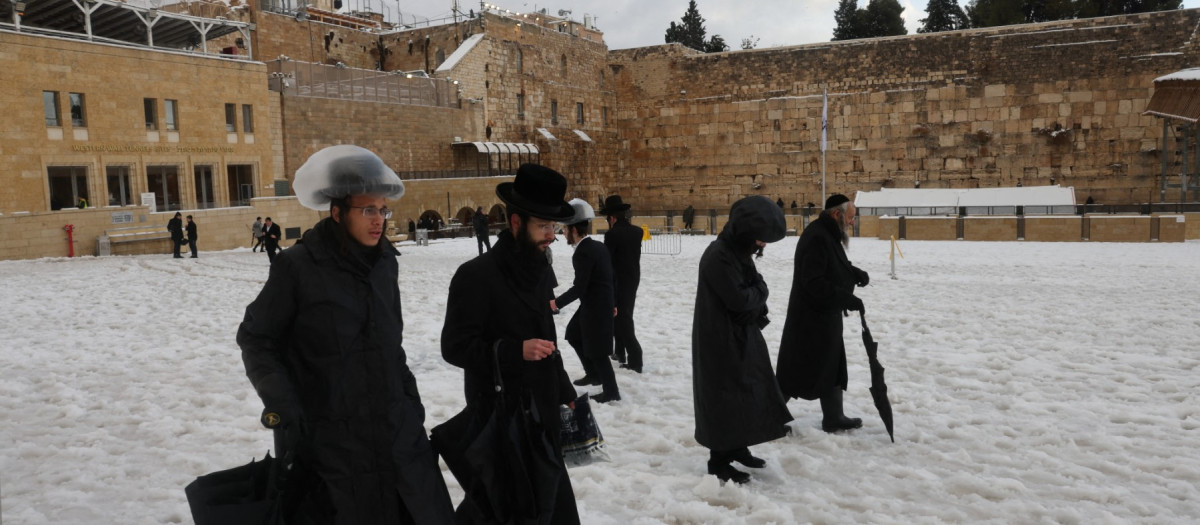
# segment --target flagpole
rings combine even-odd
[[[824,203],[826,199],[826,171],[827,127],[828,121],[827,117],[828,107],[828,102],[827,87],[823,91],[823,107],[822,118],[821,141],[822,165],[822,182],[820,203]]]

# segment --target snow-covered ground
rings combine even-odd
[[[1200,522],[1200,243],[1166,244],[904,242],[896,280],[888,278],[888,243],[855,238],[849,256],[872,275],[872,285],[860,291],[887,373],[896,421],[896,444],[890,443],[870,401],[868,370],[857,323],[847,322],[850,375],[846,412],[865,418],[864,428],[842,436],[822,433],[817,402],[792,401],[794,435],[752,449],[769,463],[745,486],[723,485],[705,473],[706,451],[693,440],[690,334],[697,260],[712,237],[687,237],[678,256],[645,256],[636,321],[646,356],[645,375],[618,371],[624,401],[595,408],[612,461],[570,469],[583,521],[588,524],[717,523],[1105,523],[1188,524]],[[246,463],[271,447],[271,434],[257,423],[261,405],[245,377],[234,335],[246,305],[256,296],[269,270],[266,256],[243,249],[178,260],[168,255],[0,262],[0,515],[6,525],[192,523],[183,488],[198,475]],[[476,254],[474,239],[434,241],[427,248],[402,243],[401,280],[406,322],[405,345],[433,427],[462,407],[461,372],[440,359],[439,340],[448,282],[457,265]],[[770,246],[758,264],[771,289],[772,323],[764,331],[773,353],[777,352],[791,280],[792,237]],[[571,282],[570,247],[555,243],[555,266],[561,283]],[[581,375],[578,360],[564,343],[569,373]],[[557,318],[561,334],[574,307]],[[447,471],[454,501],[462,493]]]

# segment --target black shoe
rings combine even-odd
[[[599,379],[588,376],[585,375],[583,378],[573,381],[573,384],[577,386],[586,386],[599,385],[602,383]]]
[[[822,431],[829,433],[834,433],[863,427],[862,426],[862,418],[849,418],[844,416],[839,419],[831,421],[822,421]]]
[[[189,258],[198,258],[198,256],[194,255]]]
[[[764,468],[766,464],[765,460],[754,456],[752,456],[748,448],[743,448],[729,455],[730,459],[750,468]]]
[[[728,463],[720,462],[715,462],[709,459],[708,464],[708,473],[716,476],[722,481],[732,481],[738,484],[746,484],[750,479],[750,475],[735,468]]]
[[[642,373],[642,368],[640,367],[634,367],[626,363],[621,363],[619,367],[619,368],[624,369],[632,370],[633,371],[640,374]]]
[[[621,399],[620,395],[616,393],[611,394],[607,392],[603,392],[598,395],[591,398],[593,400],[599,403],[607,403],[615,401],[620,401]]]
[[[626,358],[619,356],[615,354],[611,354],[609,357],[613,360],[616,361],[622,365],[626,363]]]
[[[174,255],[174,258],[184,258],[180,255]]]

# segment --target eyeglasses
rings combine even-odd
[[[543,224],[539,225],[535,225],[531,224],[532,227],[537,229],[544,233],[555,233],[559,225],[555,222],[550,222]]]
[[[386,220],[391,218],[393,214],[393,211],[385,207],[386,208],[365,207],[349,206],[350,208],[361,209],[363,216],[369,219],[373,219],[380,216]]]

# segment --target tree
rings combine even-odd
[[[860,22],[861,18],[857,6],[856,0],[839,0],[839,4],[834,14],[836,25],[833,32],[833,41],[857,39],[864,37]]]
[[[957,0],[929,0],[926,9],[928,17],[920,20],[922,26],[916,31],[920,33],[930,33],[963,29],[969,27],[967,16],[959,5]]]
[[[761,38],[751,35],[750,36],[741,40],[741,49],[745,50],[754,49],[758,44]]]
[[[897,0],[870,0],[866,10],[866,26],[867,37],[898,36],[908,34],[901,15],[904,9]]]
[[[1182,0],[1126,0],[1122,1],[1106,0],[1076,0],[1077,17],[1084,18],[1148,12],[1180,9],[1183,5]]]
[[[965,9],[971,27],[976,28],[1001,26],[1026,23],[1025,12],[1025,0],[972,0]]]
[[[708,53],[729,51],[730,48],[720,35],[714,35],[704,46],[703,52],[704,51]]]
[[[705,19],[699,13],[695,0],[689,0],[689,6],[678,25],[672,21],[666,32],[665,39],[666,43],[679,43],[693,49],[704,51],[707,47],[706,38],[706,30],[704,26]]]

